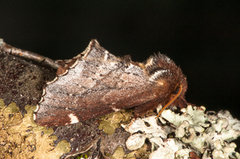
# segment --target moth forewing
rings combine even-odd
[[[122,109],[135,107],[135,112],[138,116],[156,108],[159,103],[166,104],[166,100],[170,100],[170,96],[174,91],[175,87],[172,85],[178,85],[182,83],[178,78],[184,77],[175,64],[162,54],[156,55],[145,64],[133,62],[129,58],[126,60],[116,57],[100,46],[96,40],[92,40],[86,50],[81,55],[75,57],[76,63],[70,67],[67,68],[67,73],[63,75],[59,75],[56,81],[49,83],[45,88],[46,92],[43,96],[43,101],[39,103],[39,108],[36,113],[36,122],[41,125],[50,126],[57,126],[71,124],[79,121],[83,121],[91,118],[98,117]],[[179,98],[184,98],[184,92],[182,92]],[[171,77],[175,75],[177,76],[181,75],[181,77]]]

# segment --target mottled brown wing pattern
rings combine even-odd
[[[180,68],[176,66],[174,62],[164,55],[160,54],[151,57],[144,63],[132,62],[129,56],[125,56],[124,58],[119,58],[111,54],[101,46],[99,44],[96,40],[92,40],[84,52],[75,57],[71,60],[63,61],[62,67],[58,69],[58,75],[55,80],[49,82],[45,88],[42,99],[39,103],[35,115],[35,120],[38,124],[48,126],[58,126],[71,124],[110,113],[122,109],[130,108],[134,107],[134,113],[138,116],[144,114],[150,110],[154,110],[158,104],[166,105],[167,106],[173,104],[182,107],[186,105],[185,97],[184,97],[187,87],[186,79]]]
[[[69,124],[106,114],[125,108],[130,108],[137,105],[148,102],[156,98],[156,94],[151,91],[154,87],[154,82],[149,81],[147,76],[140,67],[133,64],[128,65],[123,61],[104,50],[99,51],[99,47],[94,46],[94,49],[90,49],[86,52],[82,59],[78,59],[71,69],[70,67],[64,75],[57,77],[55,81],[48,84],[45,89],[45,93],[43,96],[43,101],[39,103],[35,121],[41,125],[54,126]],[[145,94],[145,98],[139,98],[144,94]]]

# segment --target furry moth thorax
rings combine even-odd
[[[185,95],[187,88],[187,81],[185,76],[182,72],[182,71],[170,58],[163,54],[159,53],[156,56],[156,54],[152,56],[145,62],[140,64],[144,71],[148,76],[150,81],[151,81],[155,82],[155,86],[159,88],[160,92],[160,94],[168,94],[169,96],[165,101],[160,104],[164,105],[168,103],[175,94],[177,94],[181,86],[181,93],[180,93],[178,98],[174,101],[173,101],[171,105],[182,107],[185,107],[187,103],[185,99]],[[165,95],[161,95],[159,96],[163,96]]]

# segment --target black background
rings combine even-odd
[[[79,1],[64,1],[40,0],[28,1],[24,0],[18,1],[4,1],[0,0],[0,36],[7,43],[16,47],[35,52],[54,59],[67,59],[71,58],[84,50],[92,38],[96,38],[102,46],[115,55],[120,56],[130,54],[133,60],[141,62],[145,60],[151,55],[159,51],[174,60],[176,64],[180,66],[187,77],[188,83],[188,90],[186,96],[187,101],[195,104],[199,106],[204,105],[209,110],[230,110],[234,117],[240,118],[240,95],[239,91],[240,85],[239,55],[240,51],[240,1],[178,1],[168,0],[142,1],[138,0],[120,1],[115,0],[113,1]]]

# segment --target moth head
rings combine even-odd
[[[159,54],[152,56],[146,61],[144,65],[144,69],[149,78],[149,80],[156,84],[156,87],[159,88],[159,92],[164,92],[164,94],[160,94],[161,97],[164,97],[166,102],[171,101],[177,94],[177,98],[169,104],[175,105],[181,107],[185,107],[186,103],[185,98],[185,93],[187,89],[187,83],[186,78],[182,72],[182,70],[168,57],[164,55],[159,53]],[[166,103],[160,103],[163,104],[168,104]]]

